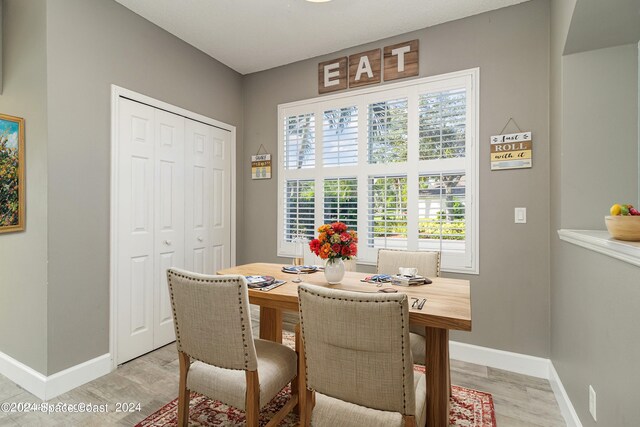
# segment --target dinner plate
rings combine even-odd
[[[267,286],[275,282],[275,278],[271,276],[245,276],[246,279],[249,287],[260,287]]]
[[[312,266],[306,265],[308,266],[283,266],[282,269],[283,272],[291,274],[297,274],[298,272],[299,271],[303,273],[312,273],[317,271],[320,269],[316,266]]]

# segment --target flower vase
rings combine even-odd
[[[326,262],[324,271],[325,277],[329,284],[339,284],[344,277],[345,273],[345,265],[342,259],[331,259]]]

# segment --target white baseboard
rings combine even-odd
[[[49,400],[57,396],[111,372],[111,358],[110,354],[103,355],[61,371],[50,376],[46,376],[11,357],[5,354],[0,352],[0,373],[27,391],[44,401]]]
[[[109,373],[112,371],[111,357],[108,353],[64,370],[47,377],[46,384],[46,401]]]
[[[16,384],[42,400],[45,400],[46,392],[46,381],[47,377],[41,373],[18,361],[10,356],[0,352],[0,373]]]
[[[566,391],[554,366],[552,362],[550,362],[550,376],[549,381],[563,416],[566,422],[568,427],[582,427],[581,422],[570,400]]]
[[[568,427],[582,427],[580,420],[552,363],[549,359],[511,352],[452,341],[450,341],[450,357],[457,360],[477,364],[521,374],[549,380],[552,389],[564,419]]]
[[[542,378],[549,379],[549,359],[478,346],[454,341],[450,341],[450,357],[454,359],[466,362],[478,364],[526,375]]]

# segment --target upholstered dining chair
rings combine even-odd
[[[397,274],[399,267],[414,267],[418,269],[418,274],[427,277],[440,277],[440,271],[441,253],[438,251],[410,251],[400,250],[380,249],[378,253],[377,270],[377,274]],[[426,354],[425,327],[411,325],[410,329],[410,333],[411,346],[414,362],[423,365],[426,363]]]
[[[253,338],[250,318],[247,283],[244,277],[231,275],[223,276],[204,275],[170,268],[167,273],[170,296],[172,305],[180,368],[179,385],[178,426],[187,426],[189,407],[189,391],[197,392],[246,412],[247,427],[258,427],[259,410],[266,405],[290,382],[297,386],[297,353],[282,344]],[[268,426],[277,425],[298,402],[298,396],[295,392],[287,404],[269,421]]]
[[[407,294],[365,293],[344,291],[306,284],[298,286],[300,319],[300,332],[306,369],[299,371],[300,393],[306,393],[302,401],[307,403],[302,409],[301,425],[311,425],[315,427],[398,426],[424,426],[426,415],[426,382],[424,374],[414,373],[409,343],[409,322]]]

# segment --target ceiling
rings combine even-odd
[[[528,0],[336,0],[326,3],[313,3],[301,0],[115,0],[119,3],[242,74],[255,72],[314,57],[369,42],[523,2]]]

